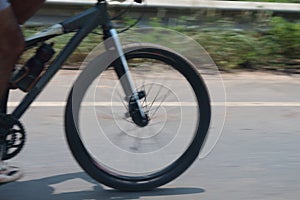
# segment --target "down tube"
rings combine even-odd
[[[58,71],[61,67],[63,64],[73,52],[79,45],[81,42],[90,32],[92,30],[99,24],[94,22],[96,20],[90,20],[92,21],[85,26],[80,29],[77,33],[68,43],[62,51],[57,57],[54,61],[49,67],[45,73],[37,83],[32,89],[24,98],[18,106],[13,112],[12,115],[17,118],[19,119],[25,112],[47,84]]]

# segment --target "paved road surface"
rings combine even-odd
[[[275,200],[300,199],[300,149],[299,145],[300,137],[299,131],[300,127],[300,75],[276,75],[260,73],[238,73],[236,74],[227,74],[223,76],[227,94],[228,106],[226,121],[220,140],[210,155],[204,159],[198,160],[187,172],[171,183],[151,192],[125,193],[116,191],[96,183],[82,171],[72,157],[65,142],[63,127],[63,108],[60,104],[55,105],[40,104],[32,107],[22,120],[26,126],[28,134],[28,140],[25,148],[19,156],[11,161],[11,163],[22,167],[26,174],[24,178],[17,182],[0,186],[0,200],[71,200],[96,199],[100,200],[133,199],[169,199],[180,200],[184,199],[195,200],[203,199],[216,200],[222,199],[239,200]],[[38,102],[63,102],[67,92],[68,86],[72,81],[74,71],[62,71],[52,82],[44,93],[39,97]],[[12,101],[16,101],[16,97],[20,94],[15,93]]]

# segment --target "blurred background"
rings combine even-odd
[[[118,28],[122,29],[131,25],[135,24],[135,27],[163,27],[177,31],[191,37],[205,48],[216,63],[220,70],[225,71],[240,69],[256,70],[257,69],[299,73],[300,59],[300,0],[253,0],[252,2],[246,1],[216,1],[194,0],[148,0],[142,5],[135,4],[130,0],[126,1],[110,1],[111,16],[116,17],[115,23]],[[94,0],[49,0],[36,16],[31,19],[24,27],[26,35],[29,35],[40,29],[44,28],[43,26],[59,22],[66,18],[75,14],[91,6],[97,1]],[[99,37],[92,35],[83,44],[75,54],[69,59],[68,63],[73,65],[81,61],[99,41]],[[68,41],[63,37],[57,44],[62,44],[63,41]]]

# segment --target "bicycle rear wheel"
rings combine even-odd
[[[65,127],[67,140],[73,155],[83,169],[94,179],[110,187],[126,191],[138,191],[154,189],[173,180],[181,174],[192,164],[199,154],[209,128],[211,113],[209,97],[205,84],[191,63],[183,57],[172,51],[156,45],[147,44],[128,47],[124,49],[130,72],[140,96],[141,103],[150,120],[147,126],[141,127],[136,125],[129,115],[130,102],[124,93],[120,80],[124,78],[106,66],[120,67],[121,63],[113,59],[108,59],[112,53],[107,52],[93,60],[89,66],[83,71],[75,83],[68,98],[65,115]]]

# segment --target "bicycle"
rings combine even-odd
[[[105,0],[99,0],[95,6],[58,24],[54,25],[26,40],[26,50],[38,46],[44,47],[50,51],[51,56],[43,61],[48,61],[53,54],[51,46],[45,42],[55,37],[75,31],[76,33],[59,54],[53,60],[49,66],[38,78],[34,77],[35,81],[28,83],[28,75],[30,70],[22,67],[21,72],[26,75],[27,79],[14,80],[14,84],[23,90],[28,92],[18,106],[9,114],[5,114],[1,117],[2,133],[2,160],[7,160],[17,155],[25,144],[25,130],[19,120],[51,79],[59,70],[67,59],[86,36],[99,26],[103,29],[104,39],[108,39],[105,52],[90,61],[86,68],[82,71],[72,87],[68,97],[65,112],[65,134],[70,149],[74,157],[85,172],[100,183],[122,191],[137,191],[150,190],[163,185],[173,180],[182,174],[196,159],[206,138],[210,123],[211,111],[209,95],[203,79],[190,61],[172,50],[156,44],[140,43],[122,47],[116,31],[112,25]],[[90,130],[90,124],[92,120],[85,112],[84,108],[90,108],[100,130]],[[100,85],[93,92],[93,104],[88,104],[85,100],[88,91],[95,82]],[[107,91],[103,86],[105,81],[114,82]],[[103,141],[108,141],[111,146],[101,150]],[[2,107],[6,112],[7,98],[2,101]],[[99,88],[104,91],[100,97],[96,97]],[[90,132],[97,132],[98,135],[91,136]],[[89,134],[83,134],[84,130],[88,130]],[[129,144],[133,141],[138,143],[134,145]],[[86,119],[88,124],[82,124]],[[101,97],[106,99],[101,101]],[[100,137],[101,141],[96,139]]]

